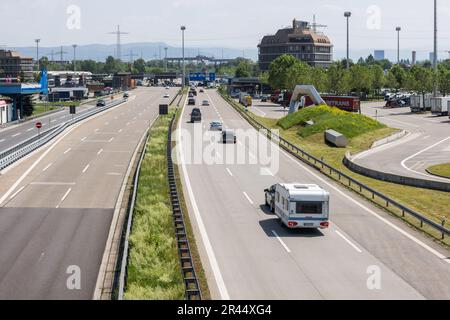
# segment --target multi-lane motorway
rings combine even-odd
[[[221,120],[228,129],[245,129],[246,134],[255,135],[254,129],[245,121],[214,91],[209,90],[197,97],[198,102],[207,99],[212,102],[210,107],[201,107],[203,114],[203,123],[191,124],[189,116],[192,106],[185,107],[178,132],[178,150],[182,168],[185,192],[212,293],[214,298],[230,299],[450,299],[450,252],[440,247],[395,219],[281,151],[279,155],[279,169],[267,168],[255,143],[243,138],[244,131],[238,130],[237,145],[224,145],[220,143],[220,133],[208,131],[211,120]],[[264,206],[264,189],[277,182],[295,182],[319,184],[331,193],[331,228],[320,231],[291,231],[281,227],[277,219]],[[241,163],[229,161],[235,153],[244,154],[247,161]],[[198,150],[205,155],[199,157]]]
[[[163,99],[165,88],[142,88],[134,91],[128,102],[98,115],[71,128],[52,143],[4,172],[0,177],[0,299],[92,299],[110,228],[114,210],[130,161],[142,137],[158,113],[158,104],[169,99]],[[77,270],[81,272],[81,288],[73,290],[77,282],[71,275],[78,276]],[[176,93],[176,89],[170,89],[172,98]],[[11,133],[13,129],[4,132]]]

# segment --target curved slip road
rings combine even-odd
[[[381,103],[365,103],[361,105],[364,114],[377,119],[381,122],[391,127],[407,130],[410,134],[403,138],[387,145],[382,146],[356,156],[355,163],[371,169],[403,176],[450,183],[450,179],[440,178],[427,173],[426,169],[432,166],[439,164],[447,163],[450,158],[450,120],[446,117],[437,117],[430,114],[412,114],[409,108],[386,109],[381,106]]]
[[[402,223],[381,211],[282,152],[279,157],[279,171],[273,168],[265,169],[255,143],[251,143],[238,132],[239,144],[222,146],[218,141],[219,133],[208,132],[210,120],[223,120],[225,127],[233,129],[245,129],[251,135],[257,132],[214,91],[209,90],[199,96],[198,101],[209,99],[214,103],[209,107],[201,107],[203,112],[203,123],[194,125],[188,122],[191,106],[186,106],[180,125],[179,137],[182,141],[179,145],[180,158],[184,160],[183,170],[185,193],[189,201],[190,213],[201,249],[202,259],[214,298],[227,299],[450,299],[450,253],[408,228]],[[320,231],[291,231],[281,227],[276,217],[269,213],[265,207],[263,190],[276,182],[294,182],[319,184],[331,192],[331,218],[333,223],[331,229]],[[247,160],[244,164],[223,161],[233,153],[245,156]],[[202,162],[200,157],[195,158],[195,148],[211,155]],[[371,274],[379,272],[380,287],[374,289]],[[205,135],[194,138],[194,144],[189,137],[197,130]]]
[[[57,143],[48,146],[31,157],[23,161],[0,177],[1,192],[0,223],[0,299],[92,299],[111,223],[115,204],[133,153],[149,124],[158,114],[158,103],[168,101],[161,98],[166,91],[162,88],[141,88],[134,91],[131,98],[128,102],[87,121],[69,131],[66,135],[58,138]],[[73,266],[78,267],[81,272],[81,290],[68,290],[67,283]],[[176,89],[171,89],[171,95],[176,94]]]

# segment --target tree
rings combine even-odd
[[[450,91],[450,70],[448,69],[447,68],[445,64],[440,64],[438,67],[438,84],[439,90],[445,97]]]
[[[32,115],[34,111],[34,107],[33,98],[31,95],[22,95],[21,98],[20,102],[21,104],[21,117],[28,117]]]
[[[349,82],[349,76],[348,72],[341,62],[337,62],[330,65],[327,74],[327,89],[330,93],[339,94],[344,94],[348,93],[350,89]]]
[[[400,90],[400,89],[405,87],[407,78],[407,74],[404,68],[398,65],[394,65],[389,71],[387,77],[387,84],[391,89]]]
[[[298,59],[291,55],[283,55],[273,60],[269,67],[269,83],[272,88],[281,89],[281,90],[286,89],[292,89],[287,82],[287,78],[286,76],[287,72],[290,68],[296,64],[300,63]]]
[[[310,78],[311,84],[315,86],[316,89],[320,92],[326,92],[327,90],[327,79],[328,81],[326,69],[319,67],[318,68],[312,69],[310,71]]]
[[[141,59],[137,59],[139,60],[134,61],[134,70],[135,68],[137,72],[135,73],[139,73],[141,74],[145,73],[146,69],[146,65],[145,60]]]
[[[372,75],[369,68],[363,65],[359,64],[350,67],[349,78],[349,84],[351,88],[357,92],[360,97],[363,92],[367,94],[372,91],[373,87],[373,82]]]
[[[296,85],[301,84],[311,84],[311,68],[308,64],[299,61],[287,69],[285,76],[286,80],[286,85],[288,89],[294,89]]]
[[[244,78],[251,77],[252,75],[252,67],[249,61],[245,60],[241,60],[243,61],[240,61],[237,67],[235,72],[235,76],[238,78]]]
[[[420,92],[424,97],[426,93],[433,91],[434,79],[434,73],[431,69],[418,65],[414,65],[410,70],[408,74],[405,82],[408,89],[413,91]]]
[[[384,72],[381,66],[377,64],[370,66],[370,71],[372,75],[373,87],[377,94],[379,94],[380,90],[384,87],[385,83],[385,77]]]

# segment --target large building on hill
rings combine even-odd
[[[265,71],[269,69],[270,63],[278,57],[284,54],[289,54],[313,66],[317,66],[327,68],[331,64],[333,57],[333,46],[329,38],[322,33],[316,31],[314,26],[307,22],[294,20],[292,27],[278,30],[278,32],[274,35],[265,36],[258,46],[259,50],[259,63],[261,70]]]

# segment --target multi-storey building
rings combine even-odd
[[[17,51],[4,50],[0,50],[0,78],[19,78],[23,82],[30,80],[34,80],[33,71],[35,64],[33,58],[20,55]]]
[[[313,66],[325,67],[326,69],[331,64],[333,55],[333,46],[329,38],[323,34],[315,30],[316,28],[307,22],[294,20],[292,28],[281,29],[274,35],[265,36],[258,46],[259,50],[259,62],[261,70],[265,71],[269,69],[270,63],[281,55],[288,54]]]

